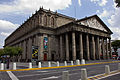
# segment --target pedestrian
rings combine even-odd
[[[9,69],[9,57],[7,60],[7,69]]]

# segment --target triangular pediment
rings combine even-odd
[[[106,32],[110,32],[110,29],[109,31],[107,27],[98,16],[93,16],[91,17],[87,17],[83,19],[77,21],[79,25],[80,24],[83,25],[96,29]]]

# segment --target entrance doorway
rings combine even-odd
[[[47,55],[48,54],[44,53],[44,61],[47,61]]]
[[[54,61],[54,54],[52,54],[52,61]]]

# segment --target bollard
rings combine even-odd
[[[1,70],[4,70],[4,63],[1,63]]]
[[[57,67],[59,67],[59,61],[57,61]]]
[[[32,68],[32,63],[30,61],[29,66],[29,68]]]
[[[85,64],[85,59],[82,59],[81,62],[81,64]]]
[[[48,62],[48,67],[51,67],[51,62]]]
[[[87,72],[85,68],[81,69],[81,80],[87,80]]]
[[[76,65],[80,65],[80,61],[78,60],[76,60]]]
[[[71,61],[71,65],[74,65],[73,61]]]
[[[67,62],[65,60],[64,62],[65,66],[67,66]]]
[[[108,75],[110,74],[110,70],[109,65],[105,65],[105,74]]]
[[[13,63],[13,70],[16,70],[16,63]]]
[[[69,72],[67,71],[63,71],[62,76],[62,80],[69,80]]]
[[[41,68],[41,62],[38,62],[38,68]]]
[[[120,63],[118,63],[118,69],[120,72]]]

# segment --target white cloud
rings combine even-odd
[[[120,41],[120,8],[116,8],[114,3],[114,6],[113,6],[115,10],[114,9],[114,14],[112,14],[108,20],[109,25],[110,23],[111,29],[113,32],[112,38],[115,39],[119,39]]]
[[[4,37],[6,37],[19,26],[18,24],[14,24],[11,22],[4,20],[0,20],[0,35]]]
[[[100,6],[105,6],[107,4],[108,0],[92,0],[90,1],[96,3]]]
[[[17,29],[15,28],[19,25],[18,24],[14,24],[8,21],[4,20],[0,20],[0,30],[8,30]]]
[[[82,0],[78,0],[79,5],[82,6],[81,1]]]
[[[42,6],[47,9],[51,8],[49,9],[53,10],[64,9],[70,6],[68,5],[71,5],[72,1],[73,0],[14,0],[14,1],[8,4],[0,4],[0,13],[9,12],[23,13],[26,12],[34,12],[34,11],[39,9],[40,7],[41,6]]]
[[[109,28],[113,31],[112,40],[120,40],[120,28],[118,27],[111,27]]]
[[[98,2],[100,0],[91,0],[91,2]]]
[[[108,1],[107,0],[103,0],[98,4],[101,6],[105,6]]]
[[[104,11],[98,15],[102,18],[107,17],[110,15],[110,14],[111,13],[106,10],[102,10]]]
[[[10,35],[10,33],[2,32],[1,31],[1,35],[6,37]]]
[[[116,27],[120,28],[120,8],[117,9],[116,8],[114,13],[110,18],[109,20],[108,18],[108,22],[112,27]]]

